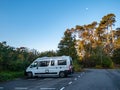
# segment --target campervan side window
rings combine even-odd
[[[53,59],[51,62],[51,66],[54,66],[55,63]]]
[[[58,65],[66,65],[66,63],[67,65],[66,60],[58,60]]]
[[[49,66],[50,61],[40,61],[39,64],[40,67],[45,67]]]

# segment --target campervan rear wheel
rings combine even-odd
[[[60,72],[59,75],[59,77],[63,77],[61,78],[65,77],[65,72]]]
[[[32,72],[28,72],[27,75],[28,78],[32,78],[33,76]]]

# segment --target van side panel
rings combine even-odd
[[[54,75],[58,75],[61,73],[59,72],[64,72],[65,75],[71,74],[72,70],[72,66],[73,68],[72,64],[72,60],[70,56],[61,56],[57,57],[44,57],[36,59],[26,70],[26,73],[31,72],[32,72],[33,76],[42,76],[46,75],[50,76],[51,74],[51,76]]]

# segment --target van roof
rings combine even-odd
[[[58,59],[66,59],[71,57],[69,56],[57,56],[53,57],[45,57],[37,58],[35,61],[48,60],[52,60],[55,59],[53,60]]]

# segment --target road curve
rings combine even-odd
[[[117,70],[103,69],[98,70],[100,69],[87,69],[85,75],[71,85],[72,86],[66,87],[66,89],[64,90],[120,90],[120,70]]]

